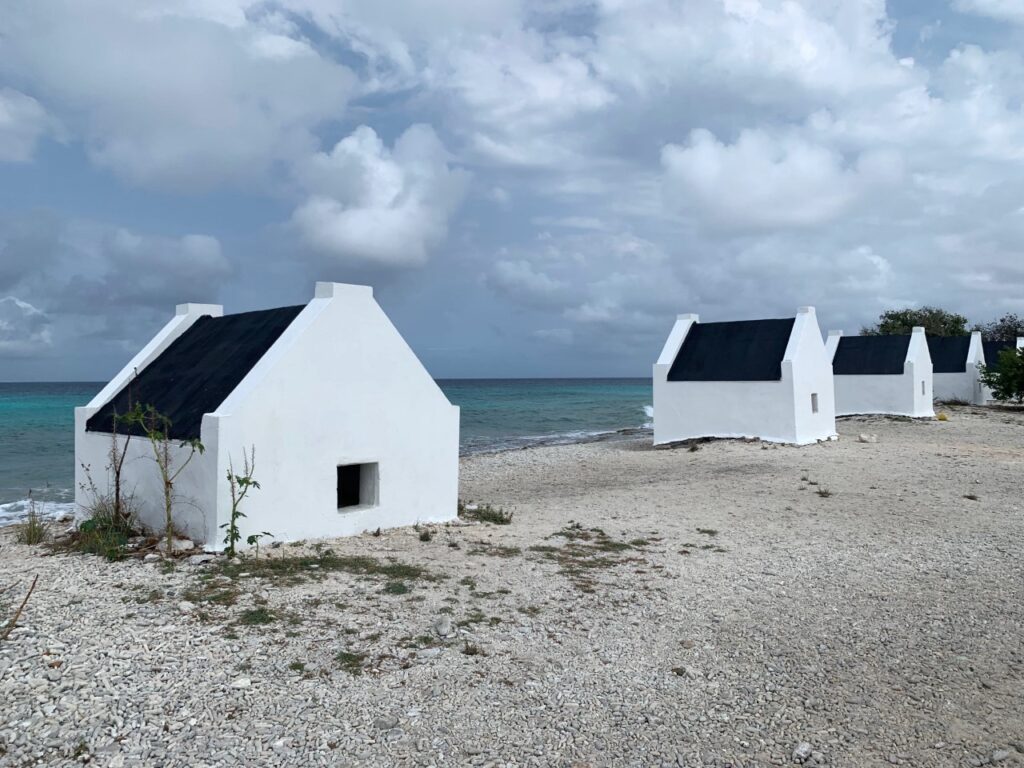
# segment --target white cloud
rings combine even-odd
[[[426,262],[430,249],[443,241],[447,233],[448,221],[462,200],[468,179],[467,172],[450,166],[448,154],[430,125],[415,125],[403,132],[390,151],[371,128],[362,126],[336,144],[331,153],[318,153],[304,166],[299,179],[311,195],[294,212],[293,223],[305,241],[314,249],[342,263],[363,263],[391,267],[417,266]]]
[[[48,104],[73,136],[81,140],[93,162],[134,183],[192,190],[224,183],[263,179],[278,162],[299,158],[318,146],[313,130],[325,120],[340,117],[356,84],[352,72],[322,56],[297,33],[283,35],[275,16],[246,15],[250,3],[223,1],[211,6],[195,2],[179,4],[149,0],[127,3],[105,0],[85,4],[68,0],[39,0],[8,9],[0,20],[0,67],[25,85],[26,92]]]
[[[956,10],[966,13],[972,13],[993,18],[998,20],[1024,24],[1024,7],[1019,0],[954,0],[953,6]]]
[[[896,159],[867,155],[859,165],[849,166],[839,152],[811,142],[798,135],[773,136],[762,130],[743,130],[734,144],[725,145],[704,129],[692,132],[686,145],[667,145],[662,152],[670,207],[682,207],[691,203],[708,223],[724,229],[743,230],[752,228],[805,227],[827,223],[846,211],[869,184],[892,173]]]
[[[0,162],[27,162],[32,158],[38,138],[50,129],[51,122],[42,106],[33,98],[10,88],[0,88]]]
[[[430,85],[443,93],[450,93],[467,125],[463,129],[472,148],[483,160],[508,165],[539,166],[562,164],[571,161],[575,154],[579,135],[571,124],[579,116],[596,112],[609,106],[616,99],[610,89],[596,77],[586,57],[577,44],[569,45],[562,39],[550,39],[536,32],[521,29],[467,40],[462,39],[436,46],[431,55],[431,65],[427,72]]]
[[[40,310],[28,303],[12,296],[0,298],[0,357],[35,356],[52,344],[49,318]]]

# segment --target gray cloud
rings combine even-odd
[[[24,356],[28,357],[37,355],[51,346],[50,321],[45,314],[30,304],[15,297],[9,296],[0,299],[0,358]]]

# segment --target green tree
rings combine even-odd
[[[888,310],[882,313],[876,325],[861,329],[861,335],[903,335],[910,334],[914,326],[922,326],[928,335],[937,336],[958,336],[969,335],[965,316],[934,307],[922,307]]]
[[[982,366],[979,378],[983,384],[992,390],[994,398],[1002,402],[1013,401],[1019,404],[1024,403],[1024,349],[1015,349],[1009,348],[1002,350],[999,356],[999,364],[997,369]]]
[[[1012,313],[1008,313],[998,320],[983,324],[978,324],[974,326],[973,330],[981,331],[985,340],[992,341],[1014,341],[1018,337],[1024,336],[1024,318]]]

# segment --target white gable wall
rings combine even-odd
[[[203,315],[220,317],[224,311],[220,305],[184,304],[176,306],[176,314],[132,360],[84,407],[75,408],[75,502],[85,511],[95,501],[88,487],[91,480],[100,494],[112,493],[113,486],[107,468],[110,463],[111,434],[85,431],[87,420],[122,389],[137,371],[141,371]],[[122,472],[122,490],[132,495],[139,510],[139,522],[143,528],[161,532],[165,525],[162,479],[148,438],[134,436],[130,438],[117,437],[121,450],[128,446]],[[206,538],[208,527],[205,510],[216,486],[216,451],[209,451],[204,455],[196,455],[175,483],[176,524],[180,532],[201,541]],[[171,448],[172,460],[177,467],[186,459],[191,449],[181,449],[175,441]]]
[[[699,437],[758,438],[771,442],[806,444],[835,436],[830,365],[822,344],[813,308],[802,308],[797,317],[782,364],[782,379],[778,381],[751,381],[676,382],[667,380],[668,372],[692,325],[699,320],[697,315],[680,315],[653,369],[654,399],[654,444],[662,444]],[[819,414],[812,414],[810,394],[818,393]]]
[[[903,373],[898,375],[834,375],[836,415],[875,414],[903,415],[913,417],[933,417],[932,376],[931,360],[923,327],[915,327],[912,332]],[[830,331],[826,347],[832,359],[837,349],[841,331]]]
[[[211,542],[219,546],[224,533],[216,528],[230,517],[230,497],[226,474],[229,456],[240,468],[243,450],[256,446],[256,473],[262,488],[250,492],[243,505],[242,536],[267,530],[280,540],[349,535],[367,530],[454,519],[457,510],[459,410],[451,405],[373,298],[369,287],[319,283],[315,297],[215,414],[204,417],[203,434],[216,430],[220,471],[217,479],[216,519],[211,518]],[[378,504],[373,507],[337,510],[337,465],[371,462],[378,464]]]
[[[976,331],[971,334],[971,339],[964,372],[940,373],[933,373],[933,393],[936,400],[941,401],[961,401],[974,404],[982,404],[982,387],[978,378],[978,365],[983,364],[984,360],[981,332]]]
[[[834,388],[832,380],[831,358],[827,353],[813,306],[799,309],[783,364],[783,379],[789,378],[793,383],[795,426],[795,443],[806,444],[836,437]],[[817,396],[818,412],[814,414],[812,406],[812,394]],[[787,377],[787,366],[791,367]]]

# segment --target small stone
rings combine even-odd
[[[396,716],[383,716],[375,719],[374,722],[374,727],[378,730],[387,731],[397,727],[399,723],[399,718]]]
[[[188,613],[192,612],[196,608],[195,604],[188,601],[181,601],[177,604],[178,610],[182,613]]]
[[[805,763],[812,756],[812,748],[810,744],[806,742],[800,742],[794,749],[792,753],[792,759],[794,763],[801,764]]]
[[[432,659],[438,656],[441,652],[439,648],[425,648],[417,651],[417,659],[423,661]]]
[[[231,688],[242,689],[251,687],[251,682],[250,678],[246,677],[242,677],[235,680],[231,683]]]
[[[176,553],[179,552],[186,552],[195,548],[193,541],[189,539],[185,539],[173,538],[171,542],[171,551]]]
[[[216,557],[212,554],[204,553],[206,554],[198,554],[190,556],[188,561],[190,565],[200,565],[208,563],[214,560]]]
[[[999,749],[992,752],[989,759],[991,763],[997,763],[1002,762],[1006,760],[1011,756],[1009,750]]]
[[[145,563],[151,563],[160,561],[162,559],[160,555],[155,553],[149,553],[144,556],[143,561]]]
[[[688,639],[682,641],[681,644],[684,649],[693,649],[695,646],[695,641]]]
[[[865,443],[877,443],[878,440],[877,435],[861,433],[858,437],[858,442]]]
[[[442,615],[434,622],[433,626],[434,632],[440,637],[445,637],[452,633],[452,622],[450,617],[446,615]]]

